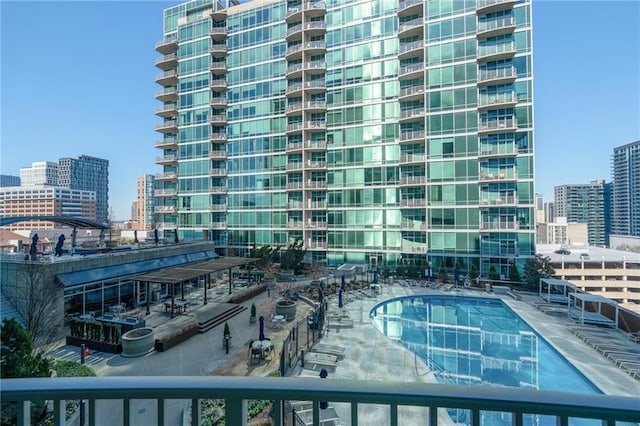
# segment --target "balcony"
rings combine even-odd
[[[289,190],[299,190],[303,188],[303,183],[301,182],[288,182],[286,185],[286,189]]]
[[[221,8],[219,9],[211,10],[210,13],[211,18],[216,21],[224,21],[227,17],[227,9],[225,8]]]
[[[303,44],[299,42],[299,44],[292,45],[287,47],[285,54],[285,55],[288,61],[294,58],[301,57],[302,57]]]
[[[164,87],[163,90],[156,93],[155,98],[159,101],[164,102],[171,101],[175,101],[177,98],[177,88],[175,87]]]
[[[424,95],[425,91],[423,83],[422,85],[417,85],[401,88],[399,94],[398,99],[403,102],[414,100],[420,100],[424,99]]]
[[[304,83],[304,87],[307,92],[312,93],[319,93],[325,91],[326,91],[326,81],[324,80],[311,80],[313,81],[308,81]]]
[[[304,163],[302,162],[291,162],[286,165],[286,171],[295,171],[302,170],[304,167]]]
[[[209,209],[210,211],[219,212],[223,212],[227,210],[227,204],[225,203],[217,203],[219,204],[212,203],[211,205],[210,203]]]
[[[227,85],[226,78],[214,78],[210,80],[209,84],[209,88],[216,91],[226,91],[227,87]]]
[[[398,36],[402,38],[409,38],[407,37],[423,34],[424,30],[424,18],[420,17],[420,18],[409,20],[411,21],[406,21],[399,24]]]
[[[222,229],[226,229],[226,222],[222,221],[218,222],[210,222],[209,225],[209,229],[218,229],[218,230]]]
[[[209,189],[209,193],[216,194],[223,194],[227,192],[227,188],[226,185],[211,185]]]
[[[155,77],[155,82],[163,86],[175,85],[177,82],[177,72],[174,70],[168,70],[170,71],[166,71],[159,75]]]
[[[478,111],[485,111],[493,109],[497,109],[512,108],[517,104],[517,99],[515,93],[511,92],[512,93],[506,93],[489,95],[481,93],[478,100]]]
[[[308,160],[306,163],[306,169],[309,170],[324,170],[328,167],[326,161],[314,161]]]
[[[312,209],[321,209],[323,210],[327,208],[327,205],[326,200],[321,200],[323,201],[310,201],[309,204],[309,208]]]
[[[303,87],[303,83],[291,83],[287,85],[286,91],[286,95],[288,96],[295,95],[301,93]]]
[[[286,37],[287,40],[295,38],[294,36],[300,36],[302,32],[303,28],[303,26],[301,23],[287,28]]]
[[[227,141],[227,137],[226,133],[217,132],[215,133],[211,133],[209,137],[209,141],[213,143],[226,143]]]
[[[160,108],[155,111],[155,115],[166,118],[176,117],[177,115],[177,104],[175,103],[168,103],[166,104],[165,104]]]
[[[293,7],[288,7],[287,9],[285,18],[287,22],[294,22],[301,19],[303,9],[302,5],[297,5]]]
[[[177,163],[177,156],[174,154],[167,154],[169,155],[157,156],[155,160],[156,164],[163,165],[168,165]]]
[[[512,195],[510,196],[503,196],[492,198],[481,196],[482,197],[479,204],[484,207],[489,206],[516,206],[519,202],[518,197]]]
[[[400,202],[400,207],[425,207],[426,205],[426,199],[424,198],[412,198],[408,199],[401,199]]]
[[[512,157],[518,154],[515,144],[512,142],[507,144],[493,145],[489,145],[481,146],[478,155],[478,157],[482,159],[486,159],[508,157]]]
[[[517,77],[517,72],[514,66],[511,67],[488,70],[484,69],[480,69],[478,73],[478,86],[483,86],[513,83]]]
[[[417,130],[419,131],[404,131],[400,133],[400,143],[408,143],[413,142],[420,141],[424,142],[425,138],[425,132],[421,130]]]
[[[311,22],[306,22],[304,26],[305,34],[312,37],[315,37],[326,33],[327,26],[324,21],[313,21]]]
[[[222,26],[218,27],[212,27],[210,31],[210,37],[215,40],[222,40],[226,39],[227,35],[227,31],[226,26]]]
[[[177,37],[173,36],[170,36],[165,39],[158,42],[155,46],[155,50],[159,53],[165,55],[177,52],[178,41],[177,43]]]
[[[477,25],[477,29],[476,36],[479,38],[485,38],[512,33],[516,27],[515,19],[512,17],[502,17],[504,18],[495,19],[487,21],[479,21]]]
[[[519,252],[517,248],[501,248],[490,246],[486,247],[481,244],[480,251],[480,256],[504,257],[511,257],[518,256]]]
[[[209,105],[215,108],[226,108],[227,104],[227,100],[226,97],[222,96],[215,96],[210,98]]]
[[[327,187],[327,182],[325,181],[310,181],[310,180],[305,183],[304,188],[305,189],[326,189]]]
[[[209,153],[209,159],[216,160],[226,160],[227,158],[227,152],[224,150],[211,150]]]
[[[399,74],[398,75],[399,79],[406,80],[417,78],[420,76],[424,75],[425,68],[424,63],[416,63],[408,65],[401,66],[399,70]]]
[[[154,208],[154,212],[157,213],[169,214],[173,214],[177,213],[177,209],[176,206],[155,206]]]
[[[326,43],[323,41],[310,41],[312,42],[308,42],[304,43],[304,48],[306,53],[310,54],[311,56],[316,55],[317,55],[326,51]]]
[[[427,224],[421,221],[417,220],[403,220],[400,226],[401,230],[410,231],[426,231],[427,229]]]
[[[510,9],[516,4],[516,0],[476,0],[476,14],[485,14],[502,10]]]
[[[227,53],[227,48],[226,44],[215,44],[211,46],[210,47],[209,52],[212,56],[217,57],[225,57]]]
[[[427,249],[426,245],[404,244],[403,243],[401,250],[402,252],[407,253],[426,253]]]
[[[300,151],[303,149],[303,145],[302,142],[288,142],[286,146],[286,151],[289,152],[293,152]]]
[[[483,182],[496,181],[511,181],[518,180],[518,175],[517,171],[505,171],[501,172],[481,172],[479,175],[479,181]]]
[[[325,61],[324,61],[316,60],[318,61],[313,61],[305,62],[304,65],[304,69],[307,73],[308,74],[312,75],[317,74],[321,74],[325,72],[327,67]]]
[[[286,78],[290,79],[293,78],[298,78],[302,75],[303,65],[302,63],[297,63],[287,66],[286,74]]]
[[[326,141],[324,140],[308,140],[304,142],[304,148],[310,150],[325,150],[327,146]]]
[[[427,180],[426,176],[402,176],[400,180],[400,185],[407,186],[421,186],[426,184]]]
[[[157,197],[174,197],[177,195],[177,191],[174,187],[170,189],[158,189],[154,190],[154,196]]]
[[[169,137],[155,142],[155,147],[161,149],[176,149],[178,144],[177,143],[177,139],[174,137]]]
[[[505,43],[493,45],[484,46],[480,45],[478,48],[477,61],[482,62],[487,62],[500,60],[512,58],[516,53],[516,47],[514,41],[509,43]]]
[[[302,201],[292,200],[287,202],[287,209],[292,209],[299,210],[303,209],[304,204]]]
[[[401,165],[418,164],[424,164],[426,160],[426,155],[422,153],[423,154],[411,154],[403,153],[405,154],[401,154],[399,162]]]
[[[303,221],[301,220],[291,220],[287,222],[287,228],[300,229],[303,227]]]
[[[226,72],[227,69],[225,61],[212,61],[210,64],[209,69],[210,71],[215,72],[221,73]]]
[[[424,42],[421,40],[407,43],[401,43],[399,48],[398,57],[400,59],[402,59],[413,56],[416,56],[416,53],[420,53],[417,56],[423,56]]]
[[[482,121],[478,124],[478,133],[483,134],[504,133],[517,131],[518,127],[517,119],[513,118],[498,118],[498,119]]]
[[[483,221],[480,225],[480,231],[495,231],[497,232],[502,231],[517,231],[519,228],[517,221]]]
[[[325,130],[326,128],[326,121],[322,120],[313,120],[311,121],[307,121],[305,124],[305,129],[310,130]]]
[[[413,108],[411,109],[401,110],[400,115],[399,121],[401,122],[416,121],[414,120],[424,121],[424,116],[425,112],[424,108]]]
[[[309,241],[307,245],[307,249],[326,250],[327,248],[327,242],[325,241]],[[319,424],[321,423],[316,423]]]
[[[211,167],[209,170],[209,175],[215,177],[223,177],[227,175],[227,171],[226,166],[222,166],[220,167]]]
[[[400,0],[398,6],[398,15],[399,17],[415,15],[417,14],[422,15],[424,6],[423,0]]]
[[[177,178],[177,173],[175,172],[164,172],[166,173],[156,174],[155,175],[155,180],[176,180]]]
[[[287,125],[286,132],[289,133],[301,133],[303,129],[303,124],[302,122],[298,122],[296,123],[291,123]]]
[[[327,229],[327,222],[325,221],[307,221],[306,226],[306,228],[315,229]]]
[[[209,123],[213,125],[225,125],[227,122],[227,118],[225,114],[214,114],[216,115],[211,115],[209,118]]]
[[[177,65],[177,56],[174,52],[173,54],[164,55],[156,60],[155,65],[157,67],[164,70],[168,70],[176,67]]]
[[[157,125],[156,127],[156,131],[163,133],[173,133],[177,132],[177,124],[176,120],[165,120],[164,122]]]

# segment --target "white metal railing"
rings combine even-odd
[[[304,45],[306,49],[326,49],[326,43],[323,41],[313,41],[311,42],[306,42]]]
[[[319,21],[311,21],[313,22],[309,22],[305,23],[304,28],[307,30],[326,30],[327,26],[325,22]]]
[[[486,21],[479,21],[477,27],[477,32],[480,33],[494,30],[502,28],[511,27],[515,26],[515,19],[512,17],[505,17]]]
[[[400,117],[402,119],[407,119],[415,117],[424,116],[425,111],[424,108],[413,108],[411,109],[401,110]]]
[[[424,93],[425,89],[424,90],[424,86],[410,86],[412,87],[407,87],[400,89],[399,97],[405,97],[413,95],[418,94]]]
[[[482,121],[479,124],[479,130],[484,131],[496,130],[503,129],[514,129],[518,127],[517,119],[513,118],[498,118],[498,119]]]
[[[399,24],[399,32],[403,32],[411,29],[415,27],[423,25],[425,19],[421,18],[417,18],[409,21],[403,22]]]
[[[419,72],[424,70],[424,64],[422,63],[416,63],[414,64],[408,65],[400,67],[399,74],[399,76],[401,76],[415,72]]]
[[[406,141],[418,139],[424,139],[425,137],[425,132],[423,131],[406,131],[400,133],[400,140],[402,141]]]
[[[401,199],[400,202],[400,206],[403,207],[421,207],[426,206],[426,199],[422,198],[413,198],[411,199]]]
[[[478,51],[478,57],[484,57],[491,56],[504,53],[515,53],[516,49],[514,41],[508,43],[504,43],[493,45],[486,46],[480,45]]]
[[[173,54],[164,55],[160,58],[157,59],[155,63],[157,65],[161,63],[172,61],[176,61],[177,60],[177,56],[174,52]]]
[[[177,161],[177,156],[175,155],[165,155],[161,156],[157,156],[156,158],[156,162],[172,162]]]
[[[404,43],[400,44],[399,51],[400,54],[413,50],[420,49],[424,47],[424,42],[422,41],[413,41],[415,42]]]
[[[326,88],[326,81],[322,80],[316,80],[312,81],[308,81],[304,83],[304,87],[307,88],[319,88],[321,89]]]
[[[414,5],[423,3],[423,0],[400,0],[399,3],[398,7],[398,11],[401,11]]]
[[[288,36],[297,32],[302,31],[303,27],[302,24],[297,24],[297,25],[287,28],[287,32],[286,35]]]
[[[227,34],[227,30],[226,27],[212,27],[210,33],[211,36],[218,35],[225,35]]]
[[[289,55],[297,52],[302,50],[303,48],[303,44],[301,43],[299,44],[298,44],[287,47],[286,51],[286,55]]]
[[[515,103],[517,102],[515,93],[511,92],[512,93],[490,94],[480,93],[479,97],[478,102],[479,107],[485,107],[502,104],[509,103]]]
[[[322,149],[326,148],[326,141],[323,140],[317,141],[308,140],[304,142],[304,147],[310,149]],[[326,104],[325,102],[321,102],[321,103]]]
[[[511,3],[515,3],[515,0],[476,0],[476,10],[480,10],[484,8],[490,7],[496,5]]]
[[[426,176],[402,176],[400,180],[400,184],[403,185],[419,185],[426,184]]]

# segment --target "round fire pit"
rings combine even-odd
[[[284,316],[287,321],[293,320],[296,315],[296,302],[292,300],[278,300],[275,304],[275,314]]]
[[[155,342],[154,332],[152,328],[148,327],[141,328],[132,330],[126,333],[121,336],[122,350],[121,356],[125,357],[137,357],[148,353],[153,349]]]

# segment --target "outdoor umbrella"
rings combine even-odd
[[[344,290],[340,289],[338,297],[338,306],[341,310],[342,309],[344,305],[343,304],[343,291]]]
[[[137,230],[134,230],[134,243],[137,243],[135,244],[139,243],[137,235]]]
[[[341,285],[340,289],[343,291],[347,289],[346,288],[345,278],[344,273],[341,278]]]
[[[264,327],[264,318],[265,317],[261,316],[259,318],[259,340],[261,341],[265,340]]]
[[[374,270],[373,273],[373,277],[372,282],[373,284],[377,284],[378,282],[378,275],[377,270]]]

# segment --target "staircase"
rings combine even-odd
[[[248,309],[244,306],[240,305],[235,305],[227,304],[224,310],[220,311],[213,316],[207,319],[202,320],[198,318],[198,333],[204,333],[221,324],[233,317]]]

